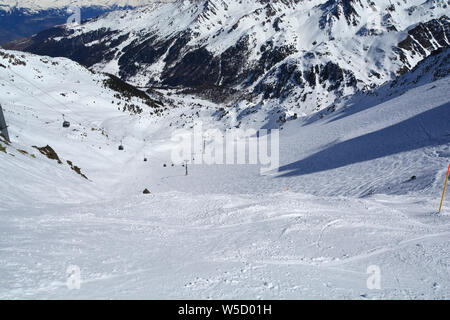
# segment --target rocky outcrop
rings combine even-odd
[[[357,11],[354,7],[356,3],[362,4],[360,0],[329,0],[321,6],[322,11],[323,9],[323,14],[320,19],[320,28],[324,29],[328,26],[332,26],[334,22],[343,18],[350,25],[354,26],[358,26],[360,17]]]
[[[446,15],[438,19],[434,19],[424,23],[420,23],[415,27],[408,31],[408,34],[406,38],[398,44],[400,58],[405,63],[405,67],[409,68],[413,67],[407,57],[412,57],[416,59],[422,59],[434,51],[440,48],[447,47],[450,45],[450,20]]]

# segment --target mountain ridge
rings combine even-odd
[[[45,31],[12,48],[53,56],[66,56],[95,70],[109,72],[139,87],[163,86],[184,88],[207,87],[221,87],[259,95],[261,100],[285,105],[289,109],[307,114],[332,107],[343,98],[361,90],[369,90],[395,78],[395,76],[413,68],[416,64],[435,50],[449,45],[450,33],[447,2],[415,0],[393,4],[385,0],[324,1],[320,0],[236,1],[206,0],[200,1],[178,1],[162,4],[153,4],[125,12],[113,12],[75,27],[60,27]]]

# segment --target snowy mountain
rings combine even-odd
[[[68,11],[69,7],[77,6],[80,10],[80,15],[81,19],[86,20],[114,10],[120,9],[133,8],[148,3],[148,1],[138,0],[106,0],[102,1],[82,0],[75,1],[73,0],[47,0],[43,1],[25,0],[2,0],[0,3],[0,44],[30,36],[38,32],[52,27],[56,25],[64,24],[74,12]]]
[[[263,176],[255,165],[189,165],[189,176],[181,165],[171,166],[172,133],[179,127],[191,128],[192,121],[201,120],[205,128],[228,128],[230,121],[222,105],[171,89],[151,91],[151,97],[112,76],[93,72],[67,58],[53,58],[14,51],[0,50],[0,101],[8,126],[11,144],[0,137],[0,233],[2,237],[0,298],[157,298],[278,299],[282,298],[399,299],[449,299],[450,281],[448,276],[450,204],[447,196],[441,216],[436,216],[446,170],[450,161],[450,131],[449,48],[433,53],[414,68],[371,92],[361,92],[350,97],[341,109],[328,113],[320,112],[307,117],[296,117],[285,123],[280,134],[280,169]],[[279,113],[260,111],[241,118],[242,126],[258,128],[278,119]],[[81,269],[81,286],[79,290],[68,290],[66,270],[72,264]],[[382,276],[381,289],[372,291],[366,286],[369,266],[379,266]],[[64,119],[71,122],[69,129],[61,126]],[[146,188],[152,194],[141,193]]]
[[[448,1],[328,0],[188,0],[151,4],[130,10],[116,10],[76,26],[57,26],[3,47],[23,50],[0,49],[0,101],[11,142],[0,135],[0,299],[133,299],[450,299],[450,198],[447,190],[441,213],[437,215],[450,157],[450,63]],[[269,138],[279,135],[278,147],[271,143],[270,157],[279,154],[279,163],[271,170],[261,171],[262,164],[239,164],[235,149],[250,153],[250,143],[268,137],[261,129],[274,129]],[[184,157],[178,164],[173,158],[181,133],[196,135],[200,123],[203,131]],[[227,156],[230,151],[235,164],[206,163],[208,154]],[[67,285],[74,267],[80,271],[80,289],[72,289]],[[260,133],[225,139],[232,129]],[[379,286],[372,288],[369,280],[375,269],[381,274]],[[57,1],[41,1],[39,5],[52,10]],[[30,10],[41,10],[25,0]],[[222,150],[214,148],[222,140]],[[265,146],[257,145],[260,155]]]
[[[313,1],[286,0],[280,1],[246,0],[240,1],[205,0],[201,1],[176,1],[172,3],[155,4],[125,12],[114,12],[76,27],[60,27],[45,31],[24,42],[7,46],[39,54],[68,57],[96,70],[106,71],[140,87],[157,86],[210,89],[215,91],[215,96],[226,98],[231,88],[244,95],[257,95],[261,101],[282,105],[288,111],[307,114],[339,105],[342,99],[358,91],[373,88],[412,68],[421,60],[435,50],[449,45],[450,33],[448,13],[448,1],[435,0],[391,1],[385,0]]]

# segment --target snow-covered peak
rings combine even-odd
[[[387,0],[361,0],[341,1],[313,0],[309,1],[291,0],[268,1],[264,0],[191,0],[162,3],[149,2],[147,6],[125,11],[115,11],[79,25],[58,28],[37,35],[13,48],[40,54],[68,57],[96,70],[110,72],[138,86],[199,87],[219,87],[259,95],[264,100],[271,99],[278,100],[285,108],[307,113],[334,107],[338,100],[359,90],[368,90],[393,79],[400,73],[410,69],[436,49],[449,45],[450,32],[447,1],[440,2],[417,0],[392,2]]]

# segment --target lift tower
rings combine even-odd
[[[1,104],[0,106],[0,132],[9,143],[10,141],[9,136],[5,119],[2,108]]]

